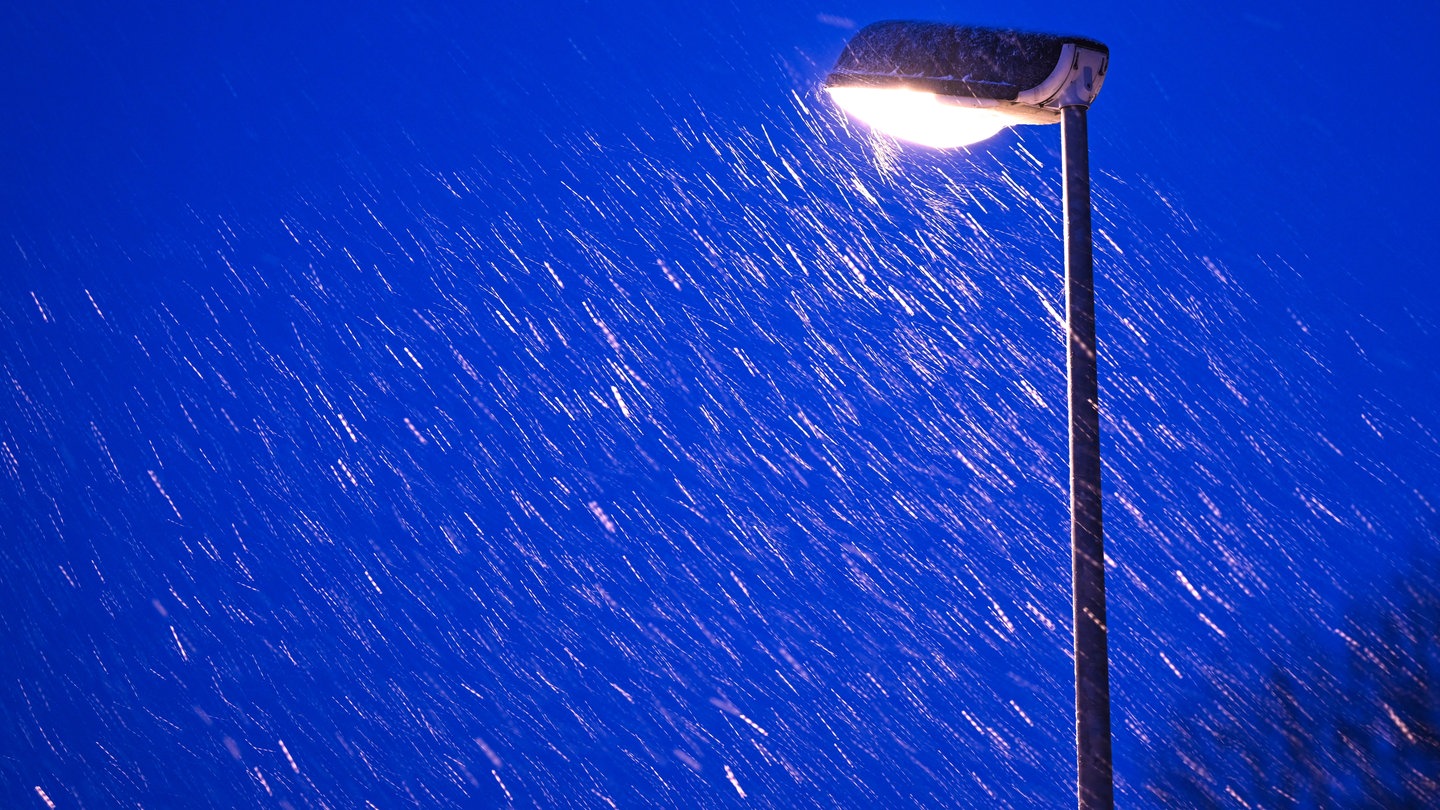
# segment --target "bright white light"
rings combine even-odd
[[[990,138],[1006,127],[1024,122],[992,108],[965,107],[933,93],[900,88],[832,87],[827,89],[836,103],[849,114],[873,128],[896,138],[935,148],[951,148],[973,144]]]

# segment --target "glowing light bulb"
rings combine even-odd
[[[933,93],[902,88],[848,87],[831,87],[826,89],[838,105],[850,115],[877,130],[896,138],[935,148],[952,148],[969,145],[988,139],[1007,127],[1024,122],[993,108],[965,106]]]

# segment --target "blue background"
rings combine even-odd
[[[1166,719],[1220,681],[1243,680],[1380,588],[1434,534],[1438,419],[1434,108],[1428,97],[1437,8],[1209,2],[1147,10],[1128,3],[672,3],[629,1],[517,4],[18,4],[0,12],[0,515],[5,661],[0,667],[0,804],[25,807],[440,806],[1058,806],[1069,802],[1072,767],[1057,128],[1026,128],[951,154],[897,146],[844,122],[817,87],[857,23],[911,17],[1084,33],[1112,47],[1111,73],[1091,113],[1118,786],[1122,804],[1147,805],[1150,764],[1166,756]]]

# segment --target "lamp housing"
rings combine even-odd
[[[849,41],[823,87],[842,109],[873,127],[899,138],[939,147],[957,146],[980,141],[1013,124],[1058,124],[1064,106],[1089,107],[1100,90],[1108,64],[1109,48],[1096,40],[1080,37],[918,21],[884,21],[865,26]]]

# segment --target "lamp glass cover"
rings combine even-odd
[[[934,93],[899,87],[842,87],[826,88],[834,101],[847,113],[872,128],[895,138],[934,148],[954,148],[978,143],[992,137],[1006,127],[1026,122],[995,108],[964,106]]]

